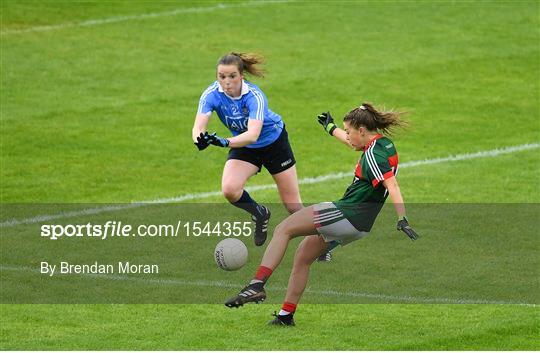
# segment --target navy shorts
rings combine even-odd
[[[267,146],[259,148],[249,148],[245,147],[237,148],[231,148],[229,152],[227,160],[235,159],[245,161],[258,167],[260,171],[263,165],[268,170],[270,174],[274,175],[286,170],[296,164],[293,152],[288,139],[287,131],[284,128],[277,140]]]

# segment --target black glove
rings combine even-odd
[[[337,127],[330,113],[331,112],[325,112],[318,115],[318,121],[330,135],[333,135],[333,132]]]
[[[199,151],[201,151],[205,149],[209,146],[208,139],[206,138],[207,132],[203,133],[201,132],[199,136],[195,139],[198,140],[193,144],[195,144]]]
[[[419,236],[410,226],[406,217],[401,218],[403,219],[398,220],[397,227],[397,231],[402,231],[413,241],[419,238]]]
[[[206,141],[210,144],[220,147],[228,147],[229,145],[229,140],[216,135],[215,131],[214,133],[210,134],[206,133],[205,134]]]

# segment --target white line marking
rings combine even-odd
[[[35,32],[43,32],[66,29],[67,28],[82,27],[95,26],[134,20],[141,20],[165,17],[173,16],[190,13],[201,13],[230,8],[247,7],[257,5],[261,5],[279,3],[286,3],[294,0],[269,0],[267,1],[251,1],[243,3],[236,3],[218,4],[214,6],[191,8],[181,8],[170,11],[149,13],[136,15],[124,16],[117,16],[108,18],[88,20],[77,22],[71,22],[54,25],[38,26],[20,29],[10,29],[0,32],[2,36]]]
[[[222,195],[221,191],[208,192],[189,194],[176,197],[135,202],[118,206],[100,207],[81,210],[61,212],[57,214],[45,215],[22,219],[11,219],[0,223],[0,227],[11,227],[19,225],[38,223],[47,221],[80,216],[99,214],[109,212],[141,207],[153,204],[170,203],[175,203],[193,200],[197,200]],[[400,169],[425,165],[430,165],[457,161],[461,161],[480,158],[494,157],[507,154],[540,148],[540,143],[531,143],[522,145],[505,147],[505,148],[455,155],[446,157],[429,159],[406,162],[400,165]],[[352,178],[352,171],[335,173],[314,177],[303,178],[298,181],[300,185],[316,184],[324,181],[340,179],[347,177]],[[275,184],[260,185],[245,188],[249,192],[276,188]]]
[[[473,299],[430,298],[407,296],[399,296],[349,291],[343,292],[332,290],[320,290],[307,288],[305,293],[323,296],[348,297],[357,298],[365,298],[385,300],[404,302],[442,304],[483,304],[506,305],[515,305],[532,307],[536,307],[538,304],[505,301],[497,300]],[[152,279],[132,277],[117,275],[93,274],[84,274],[79,275],[70,275],[72,276],[87,277],[110,280],[140,282],[148,284],[183,286],[197,286],[223,288],[242,288],[243,285],[222,281],[201,280],[191,281],[173,278]],[[28,266],[6,265],[0,265],[0,271],[9,271],[32,272],[41,274],[39,270]],[[287,288],[282,286],[266,286],[266,290],[286,291]]]

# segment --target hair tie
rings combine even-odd
[[[358,107],[362,110],[366,110],[367,109],[363,104]]]

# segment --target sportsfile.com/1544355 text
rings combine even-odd
[[[238,221],[230,222],[226,221],[222,222],[207,222],[193,221],[189,222],[179,221],[175,224],[143,224],[135,226],[118,221],[108,221],[102,224],[87,223],[85,224],[45,224],[40,227],[40,236],[55,240],[63,238],[79,238],[90,237],[104,240],[105,239],[117,237],[174,237],[183,236],[194,237],[207,236],[232,237],[251,236],[253,230],[251,222],[242,222]]]

